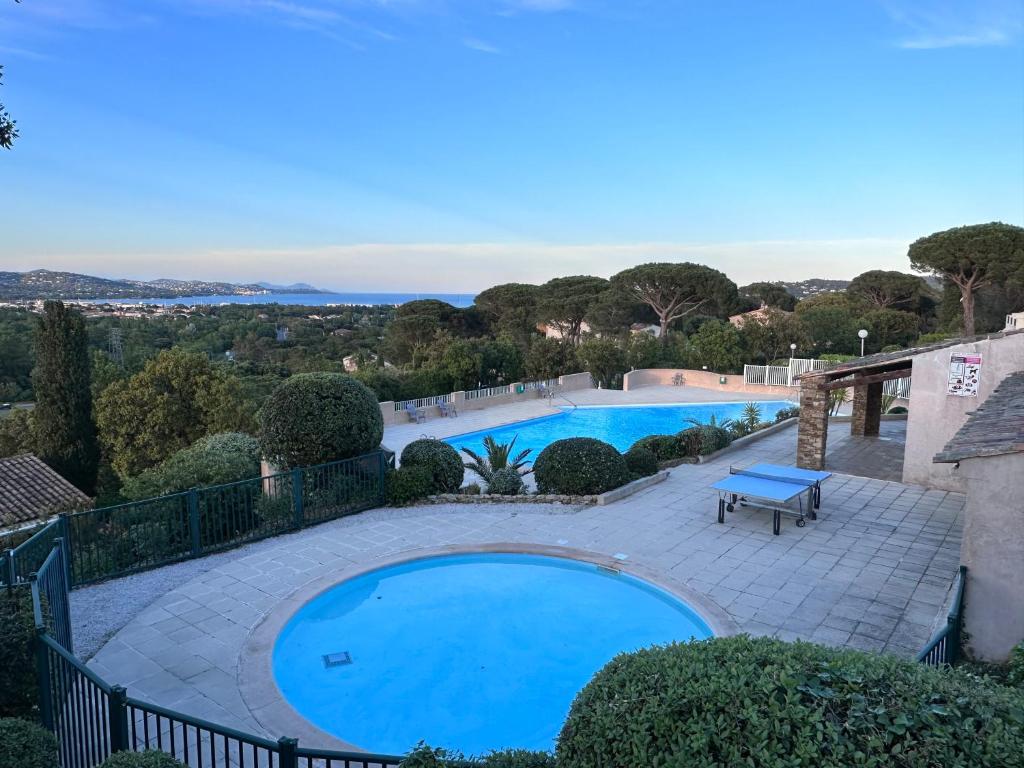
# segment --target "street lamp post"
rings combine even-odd
[[[861,346],[861,350],[860,354],[862,358],[864,355],[864,350],[865,340],[868,336],[868,332],[865,328],[858,331],[858,337],[860,338]]]

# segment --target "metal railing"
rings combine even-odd
[[[527,382],[523,384],[524,391],[552,390],[559,386],[559,379],[555,378],[546,380]]]
[[[387,458],[380,450],[355,458],[103,508],[62,515],[17,548],[4,553],[3,583],[15,584],[27,582],[30,574],[40,569],[58,535],[65,541],[68,588],[189,559],[351,514],[383,504]]]
[[[905,378],[895,379],[883,382],[883,393],[897,398],[908,399],[910,395],[911,380],[910,376]]]
[[[40,716],[43,724],[57,736],[61,768],[95,768],[115,752],[163,751],[192,768],[397,768],[402,759],[396,756],[303,748],[296,739],[282,738],[277,741],[224,726],[128,696],[125,688],[109,684],[72,654],[71,626],[67,610],[69,586],[66,580],[68,567],[63,539],[51,540],[51,548],[39,571],[30,576],[37,634],[36,663],[40,696]]]
[[[755,384],[773,386],[792,387],[797,385],[796,376],[814,370],[820,370],[828,367],[833,364],[823,360],[796,358],[792,358],[787,366],[775,365],[744,365],[744,383],[749,384]]]
[[[954,665],[961,657],[962,645],[963,603],[967,568],[961,565],[959,569],[955,591],[951,607],[947,617],[946,624],[937,631],[916,657],[917,662],[932,666]]]
[[[466,391],[464,396],[468,400],[481,399],[499,396],[511,393],[511,385],[503,385],[498,386]]]
[[[410,406],[417,408],[424,408],[449,403],[451,400],[451,394],[444,394],[431,397],[421,398],[399,401],[395,401],[395,412],[403,412]]]

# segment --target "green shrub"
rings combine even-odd
[[[434,484],[431,475],[425,468],[418,466],[401,466],[397,470],[393,470],[388,473],[385,483],[387,503],[392,506],[405,506],[422,499],[434,493]]]
[[[555,768],[556,764],[554,755],[547,752],[533,751],[518,749],[511,749],[488,753],[482,761],[485,768]]]
[[[632,474],[641,477],[653,475],[657,473],[658,469],[658,458],[655,453],[645,446],[634,444],[624,455],[625,460],[627,467]]]
[[[1020,766],[1024,748],[1024,697],[1020,692],[951,670],[933,669],[892,656],[835,650],[810,644],[738,636],[654,648],[617,656],[577,695],[557,743],[559,768],[592,768],[596,766],[731,766],[843,768],[847,766],[911,768]]]
[[[1013,686],[1024,688],[1024,641],[1013,648],[1008,661],[1007,684]]]
[[[684,429],[675,436],[679,446],[680,456],[691,457],[699,456],[704,439],[704,434],[702,428],[697,426]]]
[[[650,435],[636,441],[627,452],[637,449],[642,449],[652,452],[658,461],[667,461],[679,458],[685,455],[680,445],[678,435]]]
[[[22,719],[10,718],[0,718],[0,768],[56,768],[59,764],[57,741],[52,733],[36,724]]]
[[[6,588],[0,589],[0,676],[0,717],[12,717],[35,718],[38,706],[38,692],[35,671],[35,657],[34,652],[35,628],[30,589],[26,586],[14,588],[9,594]]]
[[[421,439],[408,444],[402,452],[400,459],[400,466],[416,466],[424,468],[432,479],[432,492],[449,493],[457,492],[463,481],[465,469],[457,451],[450,445],[437,439]]]
[[[555,768],[555,757],[551,753],[516,749],[493,751],[480,758],[468,759],[461,753],[440,748],[433,748],[421,742],[400,764],[400,768]]]
[[[253,437],[240,433],[220,433],[202,438],[189,447],[175,453],[158,465],[143,472],[125,482],[121,493],[129,500],[137,500],[175,493],[189,489],[231,483],[260,476],[260,449],[258,441]]]
[[[480,495],[482,492],[482,487],[477,483],[471,483],[460,489],[460,493],[467,495]]]
[[[908,414],[908,409],[904,406],[895,406],[890,408],[887,412],[889,414]]]
[[[776,412],[774,419],[777,424],[788,419],[798,417],[800,412],[799,406],[792,406],[783,408]]]
[[[492,477],[488,485],[488,493],[504,495],[519,495],[523,493],[525,489],[525,485],[520,474],[515,468],[510,467],[506,467],[492,472]]]
[[[539,492],[572,495],[600,494],[629,482],[630,476],[624,457],[610,444],[591,438],[570,438],[556,441],[545,448],[533,464]]]
[[[708,455],[724,448],[731,444],[733,437],[732,433],[727,429],[722,427],[708,424],[700,427],[701,434],[700,455]]]
[[[167,753],[160,751],[151,750],[142,752],[124,752],[116,753],[99,766],[99,768],[184,768],[184,764]]]
[[[310,466],[353,457],[377,449],[383,436],[383,421],[376,397],[365,385],[345,375],[333,373],[307,373],[292,376],[277,387],[265,403],[260,413],[260,442],[264,456],[284,468]]]

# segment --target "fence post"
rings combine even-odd
[[[68,513],[61,513],[59,517],[60,536],[66,583],[69,590],[73,587],[72,576],[73,576],[71,564],[72,552],[72,547],[70,533],[70,522]]]
[[[294,738],[282,737],[278,740],[279,756],[279,768],[298,768],[297,748],[298,744],[298,740]]]
[[[291,471],[291,477],[293,501],[294,525],[296,529],[301,529],[304,525],[304,482],[302,469],[296,468]]]
[[[127,698],[127,691],[123,686],[115,685],[111,687],[109,703],[109,722],[110,744],[112,752],[129,751],[129,736]]]
[[[15,580],[15,569],[12,549],[7,549],[4,553],[4,562],[3,566],[9,594],[13,592]]]
[[[383,450],[378,450],[378,503],[382,505],[386,502],[386,487],[387,465],[387,459]]]
[[[39,694],[40,716],[43,726],[49,730],[54,731],[52,699],[53,692],[49,659],[49,650],[43,639],[46,634],[45,627],[37,625],[35,641],[36,659],[36,669]]]
[[[196,489],[192,489],[188,491],[187,500],[191,546],[191,551],[192,555],[199,555],[201,551],[200,520],[199,516],[198,493]]]

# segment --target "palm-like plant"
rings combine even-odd
[[[701,422],[698,418],[688,417],[684,421],[689,424],[696,427],[716,427],[728,431],[733,431],[736,423],[731,419],[724,419],[720,422],[717,421],[716,415],[713,412],[707,422]]]
[[[488,435],[482,440],[487,456],[482,456],[470,449],[464,447],[460,450],[472,460],[465,463],[465,467],[475,472],[489,484],[495,471],[508,467],[514,469],[522,475],[529,474],[530,470],[523,470],[527,457],[533,449],[525,449],[512,457],[512,452],[518,435],[514,436],[510,443],[497,443],[492,436]]]
[[[761,410],[759,405],[755,402],[747,402],[744,406],[742,413],[741,421],[748,433],[755,431],[761,421]]]

